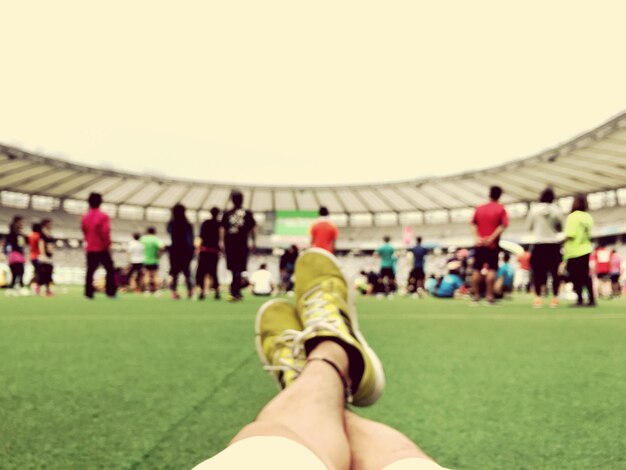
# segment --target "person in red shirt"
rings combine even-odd
[[[319,212],[319,217],[313,224],[310,229],[311,239],[311,246],[321,248],[333,253],[335,249],[335,243],[338,237],[338,230],[334,223],[329,219],[329,210],[325,207],[320,207]]]
[[[85,240],[85,244],[87,260],[87,267],[85,289],[85,298],[94,299],[93,275],[101,263],[106,271],[106,284],[105,288],[107,296],[111,297],[115,297],[116,291],[113,262],[111,256],[110,217],[99,209],[102,203],[102,196],[98,193],[90,193],[88,200],[90,210],[83,216],[81,225]]]
[[[508,226],[508,218],[505,208],[498,202],[503,190],[498,186],[491,186],[489,195],[490,202],[480,206],[476,209],[471,223],[474,231],[475,239],[474,271],[472,276],[473,292],[473,300],[476,304],[480,299],[480,286],[484,279],[486,285],[486,300],[490,303],[494,303],[494,287],[499,258],[499,240],[501,235]]]

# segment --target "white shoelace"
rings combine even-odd
[[[303,332],[303,337],[314,331],[323,330],[327,330],[339,335],[343,336],[340,326],[342,322],[338,317],[331,317],[332,312],[325,308],[329,305],[330,301],[324,297],[324,292],[320,289],[303,302],[305,308],[304,315],[304,320],[305,328]]]
[[[276,343],[284,345],[291,348],[293,355],[293,359],[297,358],[299,354],[303,351],[303,342],[304,331],[300,331],[291,329],[287,329],[280,336],[276,338]],[[283,357],[278,359],[277,364],[264,366],[265,370],[275,372],[273,371],[285,372],[289,371],[302,372],[302,367],[298,366],[291,362],[286,358]]]

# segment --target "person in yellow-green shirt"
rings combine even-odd
[[[592,285],[592,281],[589,272],[589,260],[593,247],[591,241],[591,233],[593,226],[593,220],[591,216],[587,211],[587,201],[585,195],[581,194],[577,194],[574,198],[571,212],[566,219],[565,228],[565,240],[563,254],[563,259],[566,263],[567,271],[571,280],[574,285],[574,289],[577,295],[577,303],[571,306],[580,307],[595,307],[596,305]],[[582,293],[584,287],[587,291],[588,295],[588,302],[584,305]]]

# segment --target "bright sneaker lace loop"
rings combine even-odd
[[[265,365],[264,369],[268,371],[275,371],[282,372],[293,371],[299,373],[303,370],[302,365],[293,360],[297,359],[301,354],[304,361],[304,350],[303,346],[304,342],[303,337],[305,332],[301,331],[288,329],[284,331],[281,335],[276,338],[275,343],[278,346],[282,345],[292,350],[292,357],[283,357],[275,358],[274,365]]]
[[[325,293],[321,288],[317,288],[317,292],[311,295],[303,302],[304,308],[304,329],[302,337],[304,337],[310,333],[315,331],[326,330],[334,333],[338,335],[343,335],[341,328],[342,322],[340,317],[331,315],[337,313],[335,305],[325,296],[330,296],[333,294]]]

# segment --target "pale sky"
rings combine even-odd
[[[379,182],[447,174],[490,166],[535,154],[594,127],[626,109],[626,65],[624,61],[626,2],[620,1],[354,1],[120,1],[1,1],[0,142],[90,165],[211,181],[293,185]]]

